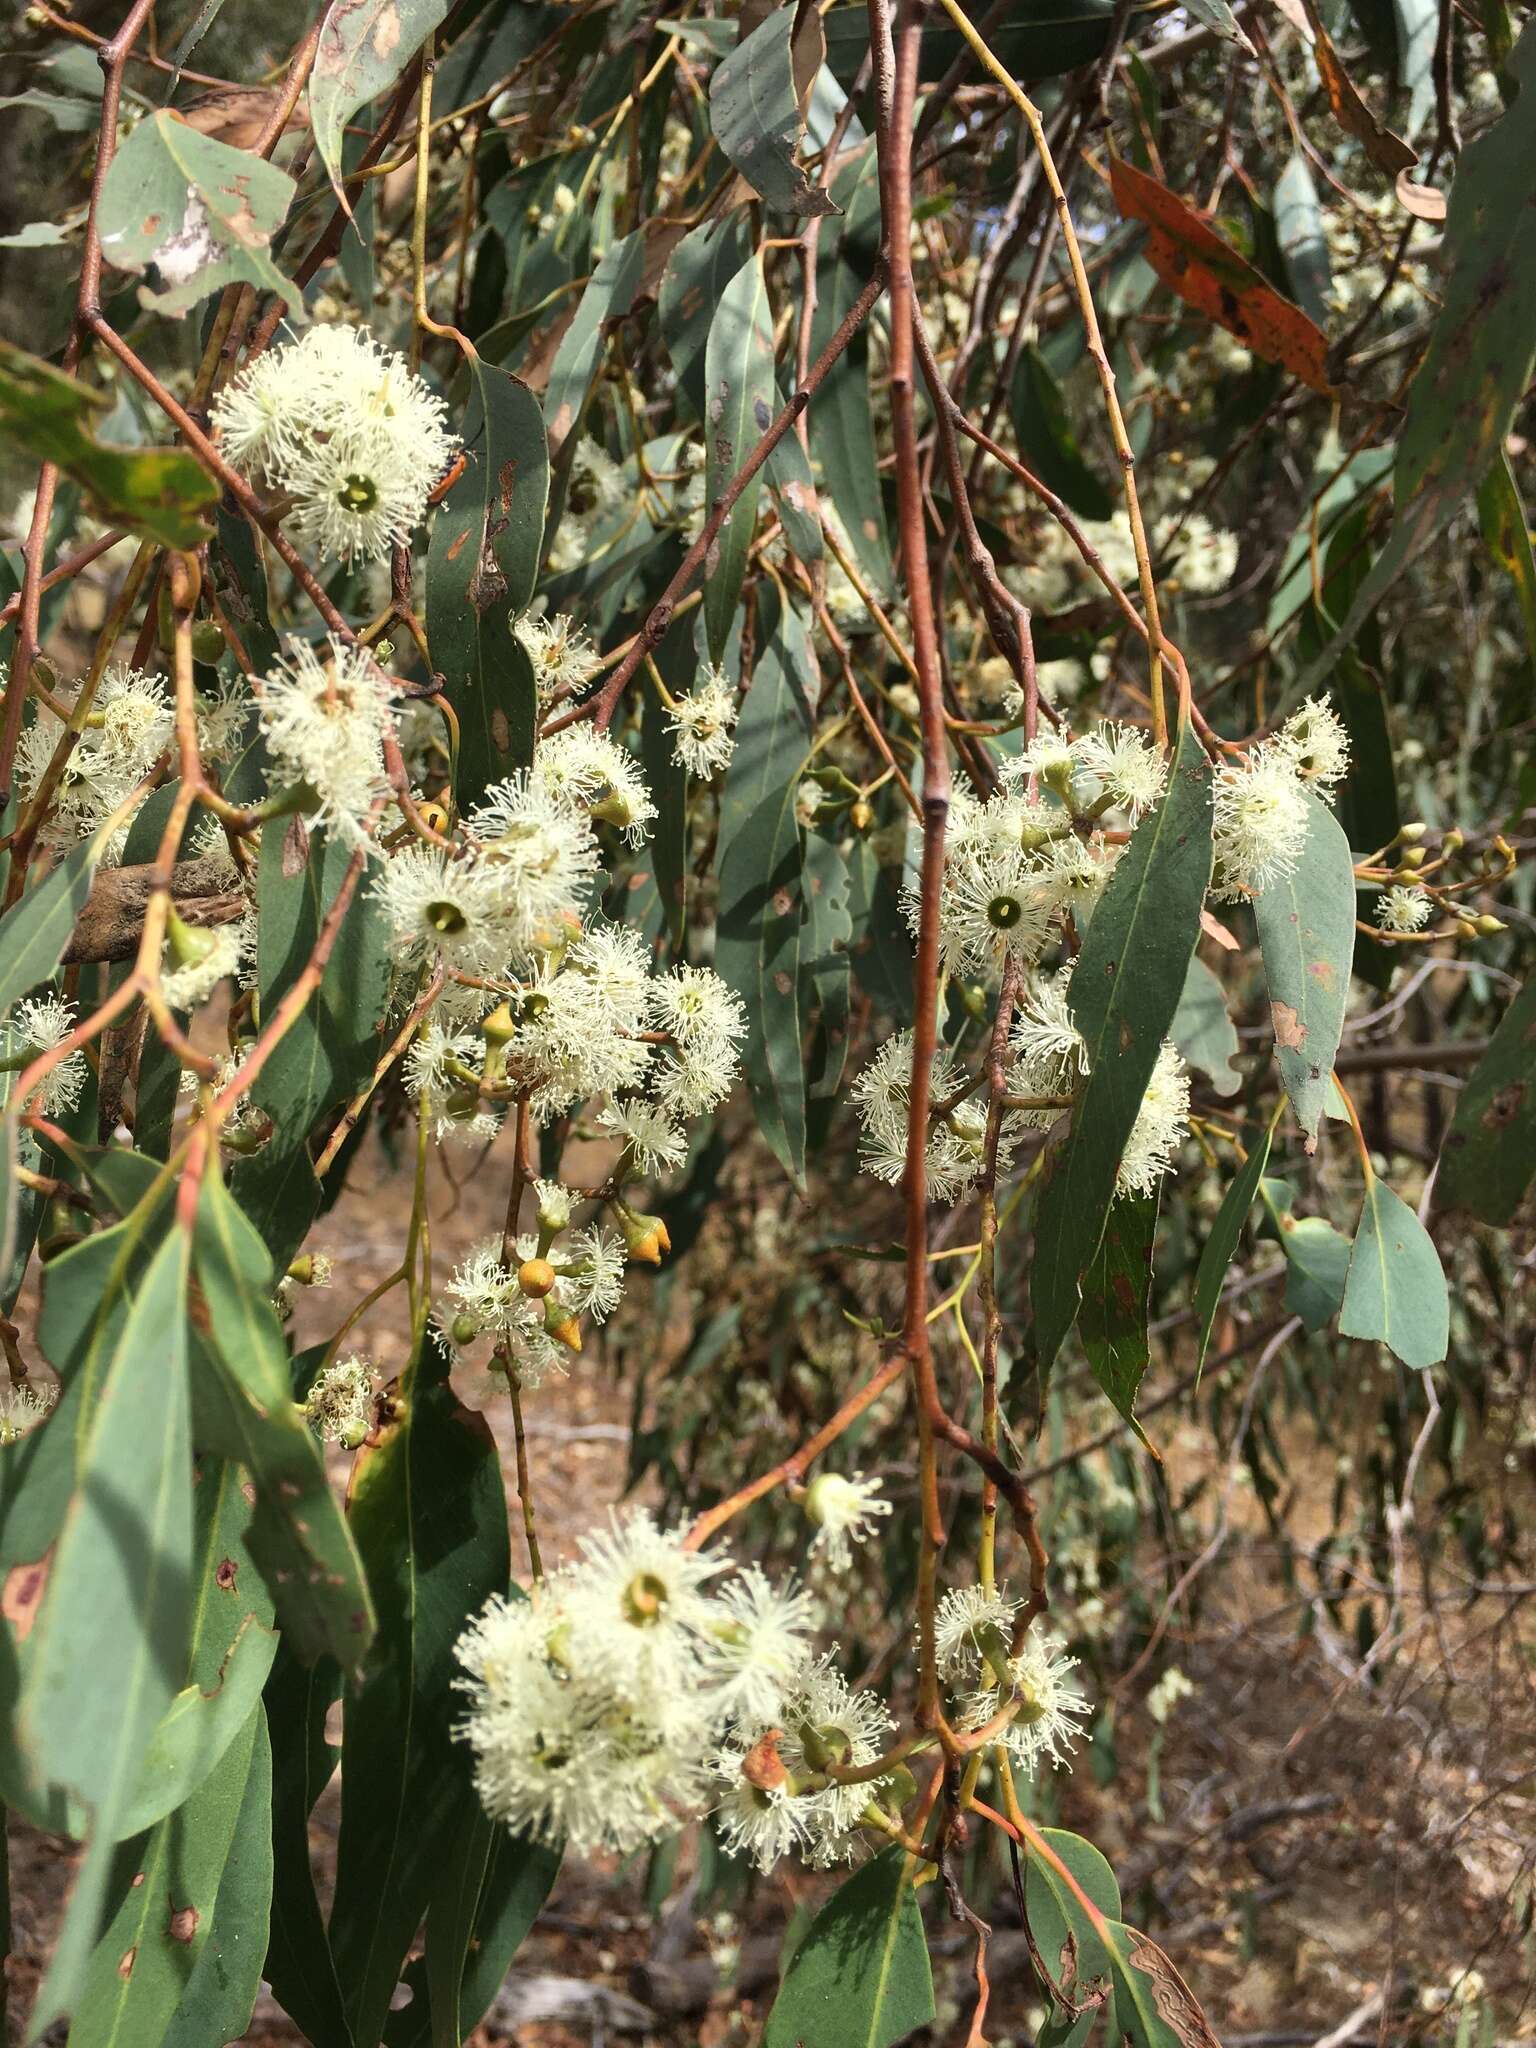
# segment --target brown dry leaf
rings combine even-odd
[[[278,88],[209,92],[170,112],[197,131],[234,148],[251,149],[259,139],[280,97]],[[286,121],[284,133],[308,126],[308,113],[301,102]]]
[[[1372,163],[1391,179],[1419,161],[1417,153],[1408,143],[1380,124],[1370,111],[1346,71],[1328,35],[1313,0],[1303,0],[1313,38],[1313,52],[1332,113],[1343,130],[1361,143]]]
[[[1151,1980],[1153,2001],[1159,2015],[1186,2048],[1221,2048],[1218,2038],[1195,1997],[1165,1952],[1146,1935],[1129,1928],[1137,1944],[1130,1950],[1128,1962]]]
[[[1331,391],[1325,366],[1328,339],[1307,314],[1282,294],[1220,235],[1205,216],[1153,178],[1118,157],[1110,160],[1111,191],[1123,216],[1144,222],[1149,230],[1144,254],[1156,273],[1190,305],[1230,331],[1257,354],[1290,370],[1311,388],[1327,396]]]
[[[1445,193],[1431,186],[1416,184],[1409,177],[1406,169],[1396,177],[1396,193],[1399,203],[1416,218],[1437,223],[1446,220],[1448,201]]]

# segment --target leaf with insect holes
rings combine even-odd
[[[332,0],[324,15],[307,92],[316,147],[334,186],[341,191],[343,135],[348,124],[359,110],[395,84],[426,38],[441,24],[447,12],[447,0]]]
[[[725,57],[710,79],[709,98],[711,127],[721,151],[769,206],[802,218],[825,216],[839,210],[828,192],[813,182],[795,158],[805,128],[792,38],[799,11],[789,4],[773,10]],[[817,48],[807,54],[814,58],[821,47],[820,19],[813,10],[809,16]],[[810,62],[807,87],[818,65]]]
[[[106,401],[92,389],[10,344],[0,340],[0,419],[12,454],[54,463],[87,493],[101,520],[163,545],[178,548],[196,547],[205,541],[221,489],[192,454],[179,448],[125,449],[97,441],[88,430],[90,418],[106,409]]]
[[[111,160],[99,203],[103,257],[116,268],[145,273],[156,282],[141,287],[142,302],[152,310],[179,318],[206,297],[232,283],[246,283],[285,300],[294,319],[306,320],[302,294],[275,268],[270,255],[271,239],[286,217],[295,191],[294,179],[261,158],[199,132],[165,108],[140,121]]]
[[[1111,185],[1115,202],[1124,218],[1144,222],[1148,231],[1143,254],[1155,273],[1188,304],[1228,330],[1263,359],[1281,364],[1314,390],[1326,395],[1331,389],[1325,369],[1327,338],[1302,308],[1288,300],[1211,225],[1209,218],[1150,176],[1120,158],[1110,158]]]
[[[1339,1322],[1341,1335],[1385,1343],[1406,1366],[1425,1369],[1445,1359],[1448,1345],[1449,1296],[1436,1246],[1412,1209],[1377,1177],[1370,1177],[1351,1257]]]

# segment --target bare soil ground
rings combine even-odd
[[[1113,1704],[1115,1776],[1101,1784],[1088,1759],[1059,1784],[1061,1823],[1094,1839],[1122,1877],[1128,1917],[1154,1934],[1198,1993],[1221,2040],[1248,2048],[1319,2042],[1353,2019],[1349,2040],[1453,2043],[1457,2016],[1432,2011],[1438,1996],[1469,1968],[1485,1981],[1493,2039],[1536,2041],[1536,1935],[1536,1560],[1474,1598],[1452,1565],[1430,1580],[1411,1548],[1399,1650],[1362,1679],[1359,1653],[1314,1605],[1310,1634],[1297,1631],[1307,1603],[1239,1489],[1227,1551],[1211,1564],[1195,1623],[1185,1593],[1170,1611],[1165,1649],[1194,1684],[1159,1735],[1143,1704],[1158,1666],[1136,1675]],[[715,2048],[751,2040],[771,1994],[778,1943],[797,1903],[818,1897],[824,1882],[791,1872],[759,1886],[742,1918],[692,1912],[685,1844],[674,1905],[657,1917],[645,1910],[643,1867],[625,1874],[569,1863],[474,2048],[584,2048],[630,2040],[667,2048]],[[630,1397],[601,1360],[588,1358],[540,1395],[531,1421],[541,1533],[557,1557],[617,1497],[625,1472]],[[401,1182],[377,1147],[369,1147],[341,1204],[314,1235],[338,1262],[333,1290],[300,1302],[300,1340],[327,1333],[341,1309],[390,1272],[400,1247]],[[46,1958],[72,1862],[70,1846],[11,1821],[14,1953],[8,1966],[14,2029]],[[1042,2016],[1005,1883],[993,1899],[992,2006],[985,2037],[998,2048],[1030,2041]],[[449,1262],[500,1224],[503,1173],[465,1159],[457,1195],[443,1189],[434,1204],[434,1254]],[[928,2038],[935,2048],[961,2048],[974,1995],[972,1940],[931,1902],[941,2019]],[[387,1373],[404,1362],[403,1305],[391,1295],[357,1333]],[[245,2038],[269,2048],[304,2037],[264,1998]],[[322,1877],[333,1860],[338,1801],[334,1783],[316,1811],[312,1837]],[[1213,1448],[1183,1427],[1169,1453],[1192,1467]],[[502,1439],[510,1505],[516,1509],[509,1430]],[[1314,1454],[1313,1484],[1325,1491],[1332,1461]],[[1147,1573],[1161,1585],[1167,1561],[1148,1547]],[[1522,1519],[1536,1525],[1527,1467]]]

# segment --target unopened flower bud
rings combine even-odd
[[[1475,922],[1478,934],[1482,936],[1492,936],[1504,931],[1508,928],[1505,922],[1491,914],[1485,913],[1478,916]]]
[[[504,1046],[515,1036],[517,1027],[508,1002],[504,1000],[482,1020],[480,1027],[482,1035],[491,1046]]]
[[[630,1210],[627,1206],[615,1205],[615,1212],[630,1258],[645,1263],[660,1264],[663,1253],[670,1252],[670,1237],[665,1222],[660,1217]]]
[[[455,1346],[462,1348],[474,1342],[480,1331],[480,1325],[477,1319],[465,1312],[461,1312],[454,1317],[450,1327],[450,1337]]]
[[[216,933],[212,929],[190,927],[173,908],[168,912],[167,939],[171,957],[177,967],[184,967],[200,964],[210,956],[218,942]]]
[[[1422,845],[1414,844],[1405,847],[1400,857],[1402,867],[1409,870],[1418,869],[1427,858],[1427,851]]]
[[[579,1323],[568,1309],[550,1299],[545,1306],[544,1329],[547,1336],[573,1353],[579,1353],[582,1347],[582,1338]]]
[[[874,819],[874,812],[868,801],[861,797],[852,804],[849,811],[849,820],[854,830],[862,836],[870,830]]]
[[[1444,835],[1441,844],[1441,850],[1443,854],[1448,855],[1458,852],[1465,844],[1465,835],[1457,828],[1453,828]]]
[[[446,833],[450,822],[448,813],[444,806],[434,801],[428,800],[417,804],[418,812],[423,822],[432,830],[440,834]]]
[[[517,1277],[519,1286],[524,1295],[534,1299],[542,1299],[550,1293],[558,1277],[549,1262],[539,1256],[527,1260],[519,1267]]]
[[[1424,821],[1414,821],[1401,826],[1398,837],[1404,844],[1414,844],[1423,839],[1429,829]]]
[[[1457,935],[1464,939],[1473,939],[1479,936],[1476,923],[1465,918],[1459,918],[1456,925]]]

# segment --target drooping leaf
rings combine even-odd
[[[244,2039],[261,1985],[268,1938],[273,1872],[271,1824],[272,1756],[264,1710],[254,1709],[255,1732],[243,1794],[218,1882],[211,1927],[159,2048],[210,2048]]]
[[[831,196],[809,177],[795,156],[805,128],[791,42],[797,16],[795,6],[775,7],[725,58],[712,75],[709,92],[711,126],[718,146],[757,193],[772,207],[804,219],[837,212]]]
[[[447,11],[447,0],[332,0],[325,15],[307,94],[316,149],[339,192],[344,129],[360,109],[395,84],[428,35],[442,23]]]
[[[1330,809],[1309,789],[1307,838],[1294,875],[1271,883],[1254,902],[1280,1071],[1309,1152],[1313,1150],[1344,1022],[1354,948],[1356,907],[1353,864],[1347,839]]]
[[[767,2020],[761,2048],[810,2048],[810,2044],[837,2042],[843,2048],[888,2048],[933,2019],[935,2010],[927,1943],[904,1851],[893,1846],[844,1883],[816,1917],[796,1951]]]
[[[1212,29],[1219,38],[1239,50],[1252,54],[1253,48],[1249,38],[1225,0],[1190,0],[1189,13],[1206,26]]]
[[[790,550],[799,561],[808,566],[821,562],[824,555],[819,498],[811,463],[796,431],[785,434],[767,460],[766,474]]]
[[[196,1269],[206,1309],[197,1331],[198,1369],[194,1383],[199,1440],[248,1467],[257,1498],[247,1544],[275,1601],[279,1620],[301,1656],[310,1658],[327,1649],[350,1669],[363,1657],[374,1630],[369,1596],[349,1534],[327,1482],[318,1444],[294,1405],[286,1351],[271,1299],[275,1282],[269,1253],[215,1173],[204,1178],[196,1225]]]
[[[705,351],[706,502],[713,506],[773,421],[775,406],[773,325],[761,256],[755,254],[726,285],[712,319]],[[747,485],[721,530],[706,566],[703,606],[711,660],[722,660],[736,609],[757,514],[760,474]]]
[[[1488,1223],[1504,1227],[1511,1222],[1536,1170],[1536,979],[1525,982],[1500,1021],[1486,1051],[1460,1093],[1436,1185],[1437,1200],[1446,1207],[1464,1209]]]
[[[839,848],[825,835],[812,829],[804,837],[804,886],[805,914],[801,942],[801,974],[804,984],[802,1009],[815,1020],[815,1041],[807,1075],[809,1099],[816,1101],[835,1099],[840,1087],[847,1052],[850,979],[848,944],[852,932],[848,866]]]
[[[1339,1321],[1341,1335],[1383,1342],[1409,1367],[1426,1368],[1445,1359],[1448,1341],[1449,1299],[1445,1278],[1434,1243],[1412,1209],[1374,1174],[1369,1180],[1351,1258]]]
[[[44,879],[26,892],[0,920],[0,1014],[56,971],[77,918],[89,894],[98,851],[90,841],[71,849]]]
[[[460,725],[457,794],[462,805],[476,801],[488,785],[531,760],[536,701],[531,665],[512,631],[512,620],[530,602],[537,578],[549,488],[549,455],[541,407],[525,383],[475,358],[471,365],[471,396],[463,427],[465,466],[436,515],[426,561],[426,608],[433,660]]]
[[[1121,1157],[1186,980],[1211,866],[1211,770],[1187,722],[1179,730],[1166,795],[1134,831],[1090,924],[1070,982],[1070,1004],[1088,1050],[1090,1070],[1073,1114],[1073,1125],[1040,1199],[1031,1286],[1035,1344],[1043,1377],[1078,1313],[1081,1279],[1104,1233]]]
[[[104,401],[88,387],[6,342],[0,342],[0,415],[12,453],[52,462],[84,489],[104,523],[119,526],[146,539],[177,548],[195,547],[205,540],[221,489],[192,454],[176,448],[126,449],[96,441],[88,423],[106,409]]]
[[[1115,504],[1103,482],[1084,460],[1060,387],[1039,348],[1028,343],[1020,353],[1011,391],[1011,411],[1021,456],[1042,481],[1085,519],[1101,521],[1111,518]]]
[[[1052,1986],[1076,2004],[1085,2003],[1095,1983],[1108,1983],[1109,1955],[1095,1923],[1057,1864],[1041,1853],[1029,1853],[1024,1872],[1026,1912],[1035,1947],[1052,1976]],[[1041,1838],[1105,1921],[1118,1921],[1122,1909],[1118,1884],[1108,1863],[1092,1844],[1066,1830],[1041,1829]]]
[[[115,267],[152,275],[159,287],[141,286],[142,302],[154,311],[179,318],[203,299],[230,283],[245,282],[285,300],[293,317],[306,320],[302,295],[274,266],[270,253],[271,238],[285,219],[295,191],[293,179],[267,161],[202,133],[167,109],[160,109],[138,122],[112,158],[99,203],[103,256]]]
[[[1169,1034],[1187,1063],[1206,1072],[1217,1093],[1225,1097],[1238,1091],[1242,1077],[1230,1062],[1239,1049],[1239,1036],[1228,1012],[1224,987],[1210,968],[1196,955],[1191,960]]]
[[[1194,1301],[1198,1327],[1197,1368],[1203,1365],[1221,1300],[1223,1285],[1246,1220],[1267,1166],[1273,1129],[1267,1125],[1248,1151],[1248,1155],[1228,1187],[1203,1248],[1195,1276]]]
[[[1315,1332],[1333,1322],[1342,1303],[1351,1254],[1351,1241],[1321,1216],[1294,1217],[1289,1211],[1293,1192],[1285,1182],[1267,1179],[1260,1182],[1260,1195],[1288,1264],[1284,1302],[1288,1313],[1298,1315],[1309,1332]]]
[[[1326,337],[1302,309],[1288,300],[1209,223],[1207,217],[1146,173],[1117,157],[1110,164],[1113,195],[1121,213],[1148,226],[1144,256],[1159,277],[1191,306],[1224,327],[1265,360],[1280,363],[1311,388],[1325,395],[1330,389],[1326,371]]]
[[[345,1705],[342,1814],[330,1939],[349,2020],[358,2042],[378,2040],[409,1948],[460,1834],[475,1825],[481,1810],[452,1729],[459,1715],[454,1646],[471,1616],[509,1581],[510,1562],[505,1500],[496,1445],[483,1419],[461,1408],[447,1384],[447,1355],[430,1345],[401,1379],[396,1417],[361,1456],[353,1478],[349,1519],[367,1566],[381,1626],[377,1650],[349,1692]]]
[[[259,1734],[265,1749],[264,1723],[259,1701],[215,1768],[183,1804],[162,1819],[136,1849],[134,1878],[94,1953],[69,2036],[78,2048],[128,2048],[128,2044],[161,2041],[178,2011],[209,1940],[221,1880],[235,1836]]]
[[[1410,94],[1406,128],[1410,137],[1419,132],[1435,104],[1434,60],[1439,24],[1439,10],[1436,0],[1393,0],[1393,11],[1397,28],[1399,85]]]
[[[1316,187],[1305,156],[1298,150],[1291,154],[1275,186],[1273,206],[1275,227],[1297,303],[1320,328],[1326,327],[1331,279],[1331,271],[1322,213]]]
[[[742,1062],[762,1133],[796,1185],[803,1178],[805,1149],[805,1088],[800,980],[804,876],[801,837],[795,809],[797,787],[811,744],[805,709],[795,687],[795,657],[804,640],[804,626],[792,609],[780,611],[766,597],[759,610],[762,640],[736,731],[737,746],[724,783],[716,859],[720,893],[715,968],[746,1004],[749,1027]]]
[[[1138,1194],[1113,1201],[1100,1243],[1083,1276],[1079,1331],[1096,1382],[1153,1457],[1160,1457],[1133,1412],[1136,1396],[1149,1361],[1148,1305],[1158,1206],[1157,1194]]]

